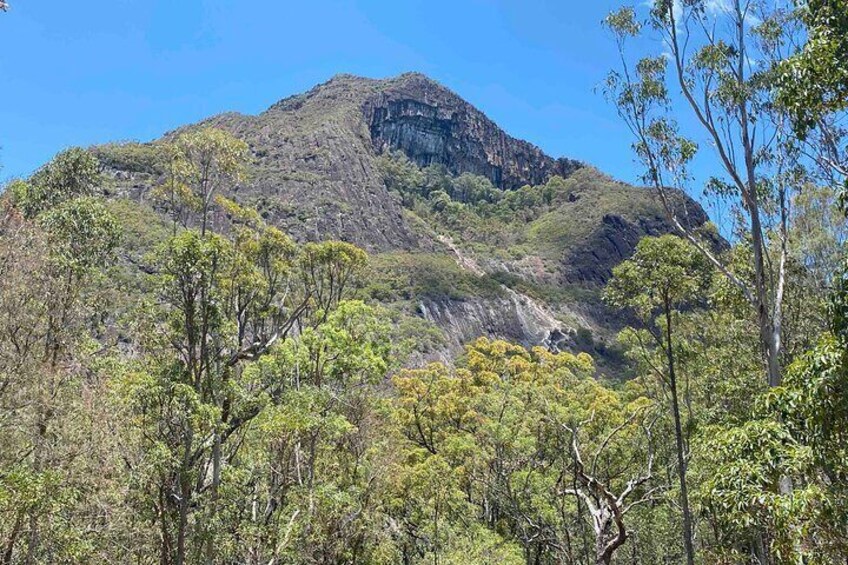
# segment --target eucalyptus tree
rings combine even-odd
[[[217,200],[233,221],[228,236],[193,228],[180,231],[163,243],[154,255],[160,302],[153,309],[147,329],[137,337],[145,364],[128,375],[126,391],[132,416],[143,433],[141,443],[149,473],[141,493],[154,507],[154,519],[161,529],[160,552],[163,563],[210,562],[216,561],[222,481],[229,464],[237,458],[248,425],[260,414],[268,399],[278,396],[284,381],[252,382],[244,369],[283,343],[294,333],[302,332],[306,318],[326,318],[351,287],[350,273],[364,266],[365,253],[350,244],[327,242],[301,250],[283,233],[263,223],[256,212],[221,198]]]
[[[677,468],[680,490],[680,503],[683,515],[683,534],[687,560],[690,565],[694,563],[693,523],[689,499],[686,475],[688,452],[688,438],[684,433],[680,407],[679,368],[675,356],[674,322],[681,309],[695,305],[704,298],[710,279],[711,270],[707,261],[693,246],[673,235],[666,235],[658,238],[648,237],[640,241],[632,258],[616,267],[606,291],[606,300],[616,306],[633,309],[644,324],[656,347],[665,353],[665,368],[656,370],[657,375],[669,390],[676,445]]]
[[[156,195],[170,210],[175,228],[179,224],[186,228],[194,213],[198,215],[201,234],[205,234],[209,225],[209,214],[215,200],[222,190],[235,188],[245,177],[249,160],[249,149],[246,143],[226,131],[211,127],[182,132],[163,146],[166,174],[164,183],[156,189]]]
[[[644,180],[656,190],[677,233],[686,238],[733,284],[749,304],[757,321],[769,385],[778,386],[782,373],[783,306],[789,249],[789,210],[793,194],[798,192],[806,177],[799,166],[800,154],[788,114],[774,103],[777,67],[795,47],[799,26],[791,6],[757,0],[687,1],[658,0],[651,2],[645,22],[639,18],[636,8],[625,7],[609,15],[604,21],[615,37],[621,58],[621,69],[610,73],[605,84],[606,93],[635,137],[634,150],[645,168]],[[706,182],[705,190],[730,203],[736,216],[739,239],[750,248],[750,278],[733,270],[719,254],[693,232],[674,204],[672,187],[686,188],[691,182],[690,164],[700,149],[691,136],[705,137],[712,147],[719,171]],[[657,33],[657,53],[633,62],[627,53],[630,40],[648,33]],[[681,124],[694,124],[686,137]]]
[[[386,401],[381,393],[393,353],[390,328],[376,310],[358,301],[342,301],[315,325],[310,324],[298,336],[281,343],[245,369],[244,380],[265,393],[260,398],[262,410],[246,430],[235,466],[239,469],[231,474],[223,503],[228,519],[223,520],[216,542],[229,551],[220,558],[237,562],[262,563],[291,562],[378,563],[397,562],[391,533],[386,527],[390,485],[396,480],[392,465],[396,456],[392,447],[393,431],[388,420],[378,416]]]
[[[785,384],[759,399],[751,421],[712,433],[700,453],[710,476],[701,489],[705,505],[720,525],[719,553],[731,555],[743,539],[762,562],[831,563],[843,560],[846,554],[846,468],[846,382],[846,282],[844,265],[826,279],[831,290],[828,328],[809,352],[799,356],[789,368]],[[848,156],[844,123],[848,101],[848,9],[844,0],[813,0],[798,3],[798,14],[805,27],[806,39],[797,51],[777,66],[777,105],[789,115],[803,152],[813,164],[824,193],[837,194],[844,214]],[[830,222],[822,222],[826,238],[840,237]],[[814,212],[827,219],[826,202],[818,204]],[[788,482],[793,489],[778,488]]]

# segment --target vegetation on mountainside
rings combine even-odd
[[[502,260],[516,260],[532,253],[551,263],[550,269],[554,270],[558,262],[569,263],[569,254],[591,246],[592,240],[604,216],[613,215],[622,217],[636,225],[642,220],[657,216],[659,209],[653,193],[612,180],[590,166],[579,169],[566,179],[555,176],[544,185],[523,187],[516,190],[501,190],[493,186],[487,178],[466,173],[453,177],[442,165],[433,165],[420,169],[401,152],[388,152],[380,157],[379,163],[388,188],[400,194],[404,205],[437,229],[452,236],[478,253]]]
[[[636,150],[660,199],[670,196],[661,178],[683,178],[694,149],[677,131],[672,112],[664,70],[684,58],[673,43],[708,16],[737,23],[723,40],[711,37],[682,68],[683,87],[706,86],[707,98],[686,102],[697,113],[703,102],[729,119],[701,125],[724,128],[722,140],[758,156],[746,164],[725,162],[725,178],[708,183],[736,208],[738,238],[726,249],[707,246],[682,223],[678,234],[643,238],[631,258],[616,267],[603,296],[633,323],[619,335],[632,379],[598,379],[591,356],[476,338],[454,360],[410,367],[411,354],[437,350],[440,336],[428,323],[379,305],[442,297],[499,296],[507,286],[554,301],[569,298],[569,289],[503,272],[480,276],[443,253],[374,254],[338,240],[298,244],[243,202],[226,197],[251,169],[244,141],[213,127],[185,131],[160,144],[67,149],[30,177],[9,183],[0,204],[0,562],[10,563],[517,564],[609,565],[626,563],[825,564],[844,562],[848,553],[848,282],[844,237],[848,224],[844,119],[846,59],[837,54],[848,36],[839,1],[803,3],[796,11],[747,13],[747,2],[654,2],[647,24],[672,35],[671,56],[637,62],[638,75],[614,74],[610,85],[637,137]],[[526,237],[579,237],[580,223],[547,234],[571,217],[568,206],[592,199],[580,174],[507,193],[476,177],[417,167],[395,154],[383,159],[387,181],[414,213],[490,260],[500,240],[518,249]],[[743,42],[784,42],[796,22],[807,27],[802,48],[748,76]],[[113,192],[115,168],[148,176],[158,184],[141,202]],[[607,21],[623,37],[640,31],[635,10],[624,9]],[[754,123],[773,132],[777,147],[743,133]],[[785,84],[786,72],[803,80],[834,79],[800,88]]]
[[[374,258],[378,266],[395,259],[390,273],[378,267],[375,274],[374,297],[440,300],[457,300],[504,295],[503,289],[512,289],[543,304],[561,320],[563,328],[576,328],[574,343],[584,351],[602,356],[606,362],[620,368],[614,344],[614,333],[587,323],[574,312],[591,312],[593,317],[612,319],[616,314],[603,304],[599,287],[611,274],[604,265],[639,238],[635,234],[667,231],[658,201],[651,192],[612,180],[593,168],[581,167],[565,179],[555,176],[543,185],[501,191],[485,177],[469,174],[451,175],[444,166],[438,164],[420,168],[401,152],[388,151],[379,157],[378,164],[388,188],[398,194],[413,220],[410,224],[444,242],[446,237],[449,248],[438,254],[390,254]],[[401,292],[389,290],[402,272],[409,280]],[[457,254],[471,258],[477,265],[457,267]],[[683,196],[674,195],[681,207],[687,206]],[[701,230],[715,242],[708,225]]]
[[[426,298],[434,300],[449,299],[460,300],[476,297],[488,297],[499,296],[503,294],[501,286],[489,277],[476,275],[460,267],[453,258],[445,254],[425,253],[388,253],[373,256],[370,267],[373,277],[364,290],[366,295],[379,301],[418,300]]]

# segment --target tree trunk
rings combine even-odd
[[[37,477],[45,470],[45,454],[49,422],[53,414],[51,409],[44,410],[42,405],[39,409],[39,419],[33,452],[33,463],[32,468]],[[30,565],[37,562],[37,555],[41,539],[39,527],[39,517],[36,510],[31,510],[29,517],[29,533],[26,560],[26,565]],[[52,367],[51,375],[54,374],[57,356],[53,354],[54,363]]]
[[[15,544],[20,533],[24,516],[22,513],[18,513],[11,533],[10,534],[3,557],[3,565],[11,565],[13,561]]]
[[[596,554],[595,561],[596,565],[610,565],[612,562],[612,558],[616,548],[624,543],[623,539],[613,547],[608,539],[606,534],[610,525],[608,520],[602,527],[600,531],[596,532]]]
[[[188,432],[183,441],[184,454],[178,473],[178,482],[180,495],[178,507],[178,520],[177,543],[176,554],[174,562],[177,565],[184,565],[186,562],[186,541],[188,530],[188,521],[193,491],[190,475],[190,461],[194,435],[193,430],[189,427]]]
[[[607,528],[607,524],[601,523],[596,528],[596,550],[595,548],[596,558],[595,560],[597,565],[609,565],[611,561],[611,553],[606,551],[606,546],[605,533]]]
[[[665,302],[666,332],[666,352],[668,365],[672,410],[675,429],[677,468],[680,487],[680,500],[683,516],[683,523],[684,545],[686,553],[687,565],[694,565],[694,551],[691,512],[689,503],[686,473],[685,447],[681,421],[672,335],[672,326],[670,301],[666,295]]]
[[[218,494],[221,478],[221,435],[217,431],[214,436],[214,440],[212,456],[212,483],[210,489],[210,513],[207,525],[214,524],[214,519],[217,513],[218,501]],[[207,565],[213,565],[215,561],[215,549],[214,532],[207,531],[206,550],[206,561]]]
[[[167,498],[167,494],[164,487],[159,486],[159,507],[158,511],[160,524],[161,535],[160,556],[160,565],[168,565],[171,563],[172,551],[172,544],[171,533],[168,528],[168,523],[166,518],[166,514],[168,506]]]
[[[189,506],[188,502],[189,494],[189,489],[183,485],[181,488],[181,499],[179,505],[179,519],[177,541],[177,550],[174,563],[177,565],[184,565],[186,556],[186,540],[187,534]]]
[[[768,382],[770,387],[780,386],[781,378],[779,359],[779,336],[780,326],[776,325],[769,306],[768,275],[765,257],[767,244],[765,240],[760,214],[760,202],[758,192],[756,164],[756,150],[749,128],[748,102],[744,99],[739,105],[739,113],[744,154],[746,182],[742,190],[743,202],[750,216],[750,229],[754,263],[756,304],[763,352],[767,360]],[[745,39],[745,16],[740,0],[735,0],[734,5],[736,27],[739,46],[737,77],[739,82],[743,83],[745,59],[747,53]]]

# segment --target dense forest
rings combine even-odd
[[[605,372],[587,352],[532,348],[481,336],[454,359],[426,363],[431,330],[384,305],[413,293],[496,289],[512,281],[474,278],[434,257],[413,266],[394,256],[373,261],[363,249],[343,241],[298,242],[229,190],[253,174],[249,144],[221,128],[185,128],[157,143],[66,149],[28,178],[10,181],[0,197],[0,559],[2,563],[497,564],[830,564],[848,561],[848,286],[844,247],[848,218],[848,1],[816,0],[787,4],[763,0],[661,0],[613,11],[603,23],[622,56],[600,89],[629,128],[647,193],[661,203],[676,233],[644,238],[598,295],[626,321]],[[449,235],[461,233],[494,250],[516,245],[520,226],[569,194],[569,180],[557,177],[542,185],[504,191],[482,177],[419,166],[398,152],[381,156],[383,180],[409,211]],[[110,163],[116,159],[152,174],[158,184],[145,202],[113,194]],[[723,225],[692,228],[681,219],[677,188],[704,195],[728,212]],[[697,186],[692,164],[704,154],[716,165],[704,186]],[[535,288],[552,300],[569,289]]]

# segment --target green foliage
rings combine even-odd
[[[688,242],[673,235],[666,235],[657,238],[649,237],[644,238],[638,242],[634,256],[613,269],[613,277],[605,291],[605,299],[614,305],[634,309],[645,321],[658,310],[678,309],[697,302],[705,294],[710,281],[712,270],[705,257]]]
[[[0,335],[0,376],[24,396],[0,397],[8,408],[35,394],[58,409],[48,420],[49,450],[20,466],[8,463],[21,446],[38,443],[39,411],[11,413],[29,425],[6,433],[0,452],[0,511],[9,516],[0,531],[16,557],[26,553],[32,515],[43,540],[38,550],[43,562],[133,558],[138,561],[212,561],[418,563],[588,563],[599,561],[597,546],[615,545],[609,554],[644,561],[673,561],[679,557],[678,492],[658,470],[673,466],[672,428],[660,408],[666,400],[651,372],[660,360],[650,348],[639,357],[637,379],[611,387],[597,380],[589,356],[527,349],[500,341],[478,340],[453,364],[399,370],[412,340],[438,345],[440,336],[428,323],[350,300],[353,295],[403,301],[484,296],[505,284],[547,301],[576,299],[565,289],[527,283],[508,276],[475,277],[444,254],[387,254],[368,259],[363,251],[341,241],[297,245],[250,209],[221,197],[214,201],[229,219],[225,233],[167,227],[162,221],[148,234],[154,213],[117,200],[105,205],[90,196],[59,203],[22,228],[0,230],[27,240],[0,247],[0,323],[38,337],[62,320],[69,326],[48,342],[62,344],[58,356],[85,365],[86,379],[69,378],[61,363],[45,371],[41,355],[32,355],[21,365],[15,345]],[[835,339],[800,360],[781,388],[753,403],[763,390],[755,332],[736,288],[708,276],[705,262],[682,239],[666,236],[643,240],[632,260],[618,268],[608,296],[653,319],[665,295],[676,310],[675,348],[687,386],[688,431],[702,560],[733,561],[756,543],[766,527],[772,556],[788,555],[800,544],[814,563],[845,551],[836,524],[843,522],[845,459],[841,347]],[[114,244],[110,215],[120,216],[135,253],[154,248],[143,261],[150,271],[130,315],[118,323],[131,356],[114,347],[104,359],[100,342],[74,341],[72,335],[103,330],[83,306],[102,284]],[[624,545],[619,545],[616,522],[591,512],[613,512],[593,484],[623,497]],[[67,272],[78,272],[73,293],[61,295]],[[84,269],[54,260],[63,248]],[[780,490],[780,481],[788,476],[795,486],[790,497]],[[95,540],[85,532],[92,523],[103,533]],[[97,511],[113,508],[107,525]],[[79,309],[59,312],[68,299]],[[65,458],[83,448],[86,456]]]
[[[171,227],[167,221],[150,206],[124,198],[107,199],[104,204],[112,217],[119,218],[122,235],[120,239],[121,251],[128,254],[136,261],[141,261],[145,255],[151,252],[159,245],[172,235]]]
[[[339,390],[349,388],[362,395],[388,370],[388,357],[393,350],[386,337],[387,329],[364,304],[343,301],[366,259],[365,252],[349,244],[331,241],[297,246],[281,231],[264,224],[257,213],[223,198],[218,201],[233,221],[227,236],[197,229],[180,230],[160,245],[150,260],[155,265],[160,307],[149,310],[150,323],[136,338],[148,354],[146,366],[128,373],[121,397],[142,435],[136,439],[142,446],[139,456],[147,473],[133,491],[140,505],[156,509],[152,519],[164,533],[157,549],[163,559],[181,561],[238,552],[238,535],[271,535],[261,523],[234,524],[225,517],[252,497],[243,490],[260,486],[249,474],[253,460],[243,466],[230,464],[242,447],[249,452],[260,439],[250,435],[254,425],[262,426],[267,418],[282,418],[280,425],[302,426],[305,439],[320,431],[329,445],[349,437],[357,430],[336,407]],[[337,512],[335,495],[348,496],[347,484],[324,501],[328,513]],[[264,494],[277,510],[285,510],[274,488]],[[296,416],[298,410],[325,413],[313,421]],[[156,493],[164,489],[176,496],[162,500]],[[328,482],[321,484],[322,493],[331,493],[334,487]],[[317,524],[313,515],[302,516],[311,527]],[[298,543],[316,540],[307,531]],[[298,328],[296,339],[289,339],[295,324]],[[321,493],[311,488],[308,495],[316,497]],[[348,551],[344,544],[331,551]],[[309,473],[316,472],[314,459]],[[357,504],[355,497],[344,504]]]
[[[585,304],[591,304],[600,302],[600,294],[597,290],[577,285],[564,284],[546,284],[538,283],[515,274],[502,271],[491,274],[491,279],[511,289],[548,304],[555,304],[565,302],[575,302]]]
[[[377,163],[388,189],[397,192],[403,197],[405,202],[411,196],[421,192],[424,182],[424,176],[417,165],[409,160],[403,152],[387,152],[379,157]]]
[[[486,177],[465,173],[454,177],[442,165],[431,165],[421,169],[401,152],[390,152],[380,155],[378,165],[388,189],[400,193],[405,204],[411,208],[418,199],[446,202],[454,201],[465,204],[493,203],[498,201],[506,193],[494,187]]]
[[[708,438],[699,454],[699,464],[710,471],[701,487],[702,502],[721,524],[725,536],[753,540],[763,527],[768,531],[772,552],[778,560],[788,562],[802,557],[811,563],[832,563],[846,552],[844,526],[848,518],[845,512],[848,444],[844,432],[848,418],[848,406],[845,401],[846,378],[844,346],[832,337],[825,337],[818,346],[793,364],[783,385],[761,396],[753,419],[741,425],[724,429],[709,429],[704,436]]]
[[[94,197],[83,197],[64,202],[43,213],[38,220],[47,233],[53,246],[52,251],[62,265],[76,271],[103,265],[108,260],[120,241],[120,225],[101,200]]]
[[[213,128],[205,128],[181,133],[166,149],[178,176],[184,182],[192,186],[199,186],[205,183],[220,184],[227,183],[236,184],[241,181],[246,173],[245,166],[249,149],[247,144],[221,129]]]
[[[112,143],[93,147],[92,151],[104,168],[139,174],[158,175],[164,173],[166,154],[158,144],[148,143],[126,142],[128,143]]]
[[[103,527],[103,540],[94,540],[79,523],[90,518],[96,505],[106,503],[109,494],[93,468],[98,460],[104,468],[115,462],[93,421],[93,414],[103,408],[96,391],[99,385],[92,353],[101,347],[92,336],[104,330],[101,322],[111,315],[109,296],[101,288],[103,270],[109,268],[119,241],[120,227],[101,199],[94,196],[99,181],[97,161],[87,152],[76,148],[63,152],[30,179],[12,184],[0,228],[0,252],[2,267],[0,309],[4,338],[0,339],[0,418],[4,430],[0,439],[0,501],[4,559],[11,562],[27,560],[32,563],[92,561],[118,527],[118,520]]]
[[[780,89],[778,100],[792,116],[796,131],[800,136],[805,137],[809,131],[819,125],[819,121],[828,114],[848,107],[848,23],[848,3],[843,0],[812,0],[801,5],[801,17],[807,29],[807,39],[800,51],[780,64],[778,82]]]
[[[328,241],[320,243],[309,243],[303,246],[300,256],[300,270],[304,279],[304,283],[311,293],[315,309],[325,316],[334,305],[341,301],[344,293],[349,287],[355,283],[355,279],[365,268],[367,264],[367,256],[364,251],[349,243],[337,241]]]
[[[165,182],[156,189],[154,196],[170,212],[174,226],[188,227],[194,215],[198,213],[201,231],[205,233],[209,222],[209,211],[220,191],[226,188],[233,188],[243,181],[247,173],[247,164],[249,160],[249,148],[247,144],[224,130],[208,127],[183,132],[161,148],[165,158]]]
[[[91,152],[78,148],[72,148],[62,152],[27,180],[14,181],[7,187],[13,206],[27,219],[36,220],[48,236],[51,244],[51,252],[61,266],[75,272],[80,272],[101,266],[108,260],[120,241],[121,227],[102,200],[94,194],[101,180],[99,162]]]
[[[848,223],[839,203],[839,190],[831,186],[818,186],[810,184],[805,187],[795,200],[793,224],[795,237],[792,242],[794,260],[801,265],[803,269],[809,273],[811,285],[821,284],[823,291],[830,287],[833,276],[839,272]]]
[[[60,153],[28,180],[13,182],[8,189],[15,204],[27,218],[33,218],[45,211],[67,200],[84,196],[91,196],[100,181],[100,168],[96,157],[88,151],[80,148],[71,148]]]
[[[648,191],[627,186],[608,178],[588,167],[578,169],[567,178],[553,177],[543,185],[525,186],[515,190],[499,190],[483,177],[465,174],[454,178],[443,167],[432,166],[419,169],[402,154],[388,153],[380,157],[381,168],[389,188],[400,193],[404,204],[431,229],[451,236],[454,240],[474,249],[475,254],[500,260],[515,260],[531,253],[540,257],[552,272],[592,245],[604,218],[611,215],[634,221],[639,217],[658,216],[657,202]],[[671,197],[673,207],[683,207],[678,194]]]
[[[637,36],[641,30],[642,25],[638,22],[635,10],[629,6],[625,6],[613,11],[604,18],[603,24],[618,35],[625,36]]]
[[[365,559],[371,562],[392,562],[392,544],[379,527],[383,510],[377,497],[388,477],[374,474],[373,466],[382,458],[378,433],[380,422],[371,420],[378,401],[375,388],[385,374],[391,351],[386,324],[375,317],[374,311],[360,302],[342,302],[322,323],[279,345],[244,369],[241,396],[260,404],[252,425],[245,429],[241,463],[227,479],[227,512],[250,512],[251,501],[260,500],[265,511],[250,519],[227,520],[216,533],[217,543],[235,559],[249,550],[263,556],[307,561],[322,555],[334,561]],[[266,468],[279,465],[283,475],[269,475]]]
[[[405,484],[404,521],[414,527],[419,552],[439,558],[449,553],[456,524],[477,519],[521,547],[525,558],[547,563],[565,559],[572,535],[588,526],[580,518],[582,499],[554,487],[564,476],[572,476],[581,452],[570,452],[572,443],[595,457],[591,472],[607,488],[617,492],[638,465],[633,450],[646,449],[642,432],[647,405],[644,398],[607,389],[591,378],[592,362],[586,355],[551,354],[537,347],[531,351],[503,342],[480,339],[467,347],[464,362],[455,371],[440,364],[400,373],[393,380],[398,393],[396,416],[406,439],[405,466],[423,490]],[[604,517],[596,534],[603,548],[614,528]]]
[[[398,253],[377,254],[372,260],[370,281],[363,291],[365,295],[383,301],[432,299],[437,300],[451,299],[460,300],[482,296],[498,296],[502,291],[498,283],[489,278],[475,275],[460,267],[453,258],[445,255],[426,253]]]

